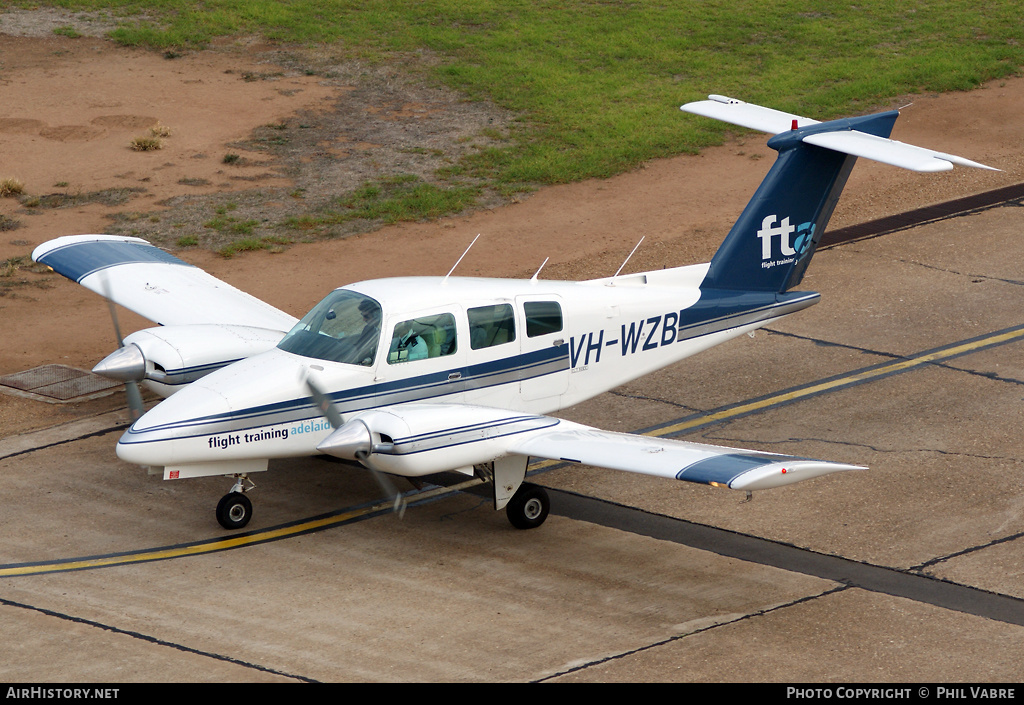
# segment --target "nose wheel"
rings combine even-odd
[[[233,530],[242,528],[248,524],[252,516],[253,510],[251,501],[243,493],[256,487],[245,475],[236,476],[236,482],[231,491],[222,498],[217,505],[216,514],[217,520],[224,529]],[[248,488],[244,484],[248,482]]]

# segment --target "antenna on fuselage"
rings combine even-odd
[[[640,240],[627,257],[608,283],[608,286],[614,286],[614,280],[622,270],[639,247],[646,236],[642,236]]]
[[[544,262],[540,266],[533,276],[530,281],[535,283],[538,279],[540,272],[549,260],[549,258],[545,258]]]
[[[450,276],[455,269],[472,247],[480,236],[479,232],[478,234],[473,240],[463,253],[458,259],[451,269],[445,276],[443,280],[444,281]]]

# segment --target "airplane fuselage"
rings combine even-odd
[[[166,479],[264,470],[268,459],[311,455],[332,429],[311,400],[304,380],[313,378],[345,418],[395,404],[446,402],[540,415],[561,410],[817,302],[818,294],[807,292],[753,294],[700,290],[708,265],[697,265],[581,282],[494,279],[417,277],[374,280],[342,287],[314,308],[276,348],[231,364],[196,381],[156,406],[125,433],[118,445],[118,456],[136,464],[164,467]],[[338,333],[333,327],[344,326],[345,305],[366,300],[379,304],[379,324],[370,356],[350,351],[364,323],[357,321]],[[419,340],[402,349],[401,333],[410,326]]]

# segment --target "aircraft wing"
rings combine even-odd
[[[160,325],[229,324],[283,331],[288,331],[298,321],[294,317],[222,281],[139,238],[104,235],[77,235],[57,238],[38,246],[32,254],[33,260],[46,265],[63,276]]]
[[[512,443],[510,450],[518,454],[577,463],[741,490],[761,490],[786,485],[838,471],[867,469],[863,467],[797,457],[702,444],[670,439],[606,431],[564,421]]]
[[[510,455],[526,456],[577,463],[742,490],[769,489],[835,472],[865,468],[845,464],[626,433],[609,432],[553,417],[471,405],[436,403],[414,403],[373,409],[356,414],[318,445],[318,451],[351,460],[366,460],[376,468],[394,474],[412,476],[476,465]]]

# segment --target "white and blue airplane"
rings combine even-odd
[[[452,470],[491,481],[495,509],[505,509],[513,526],[530,529],[543,523],[551,506],[544,488],[524,481],[529,457],[553,459],[749,491],[776,487],[858,466],[600,430],[560,419],[551,414],[817,303],[818,292],[796,291],[858,156],[918,171],[943,171],[958,165],[991,169],[970,160],[889,140],[898,111],[821,122],[715,95],[681,109],[776,135],[768,142],[780,155],[710,263],[577,282],[454,277],[407,277],[358,282],[332,291],[299,320],[223,282],[141,239],[103,235],[63,236],[37,247],[32,259],[158,324],[130,335],[94,371],[134,386],[140,382],[165,399],[143,415],[140,398],[129,396],[135,419],[115,448],[121,460],[162,470],[164,480],[223,475],[235,480],[215,512],[225,529],[243,528],[252,516],[250,474],[267,470],[269,459],[325,454],[360,463],[373,472],[399,509],[405,506],[387,477],[416,478]]]

